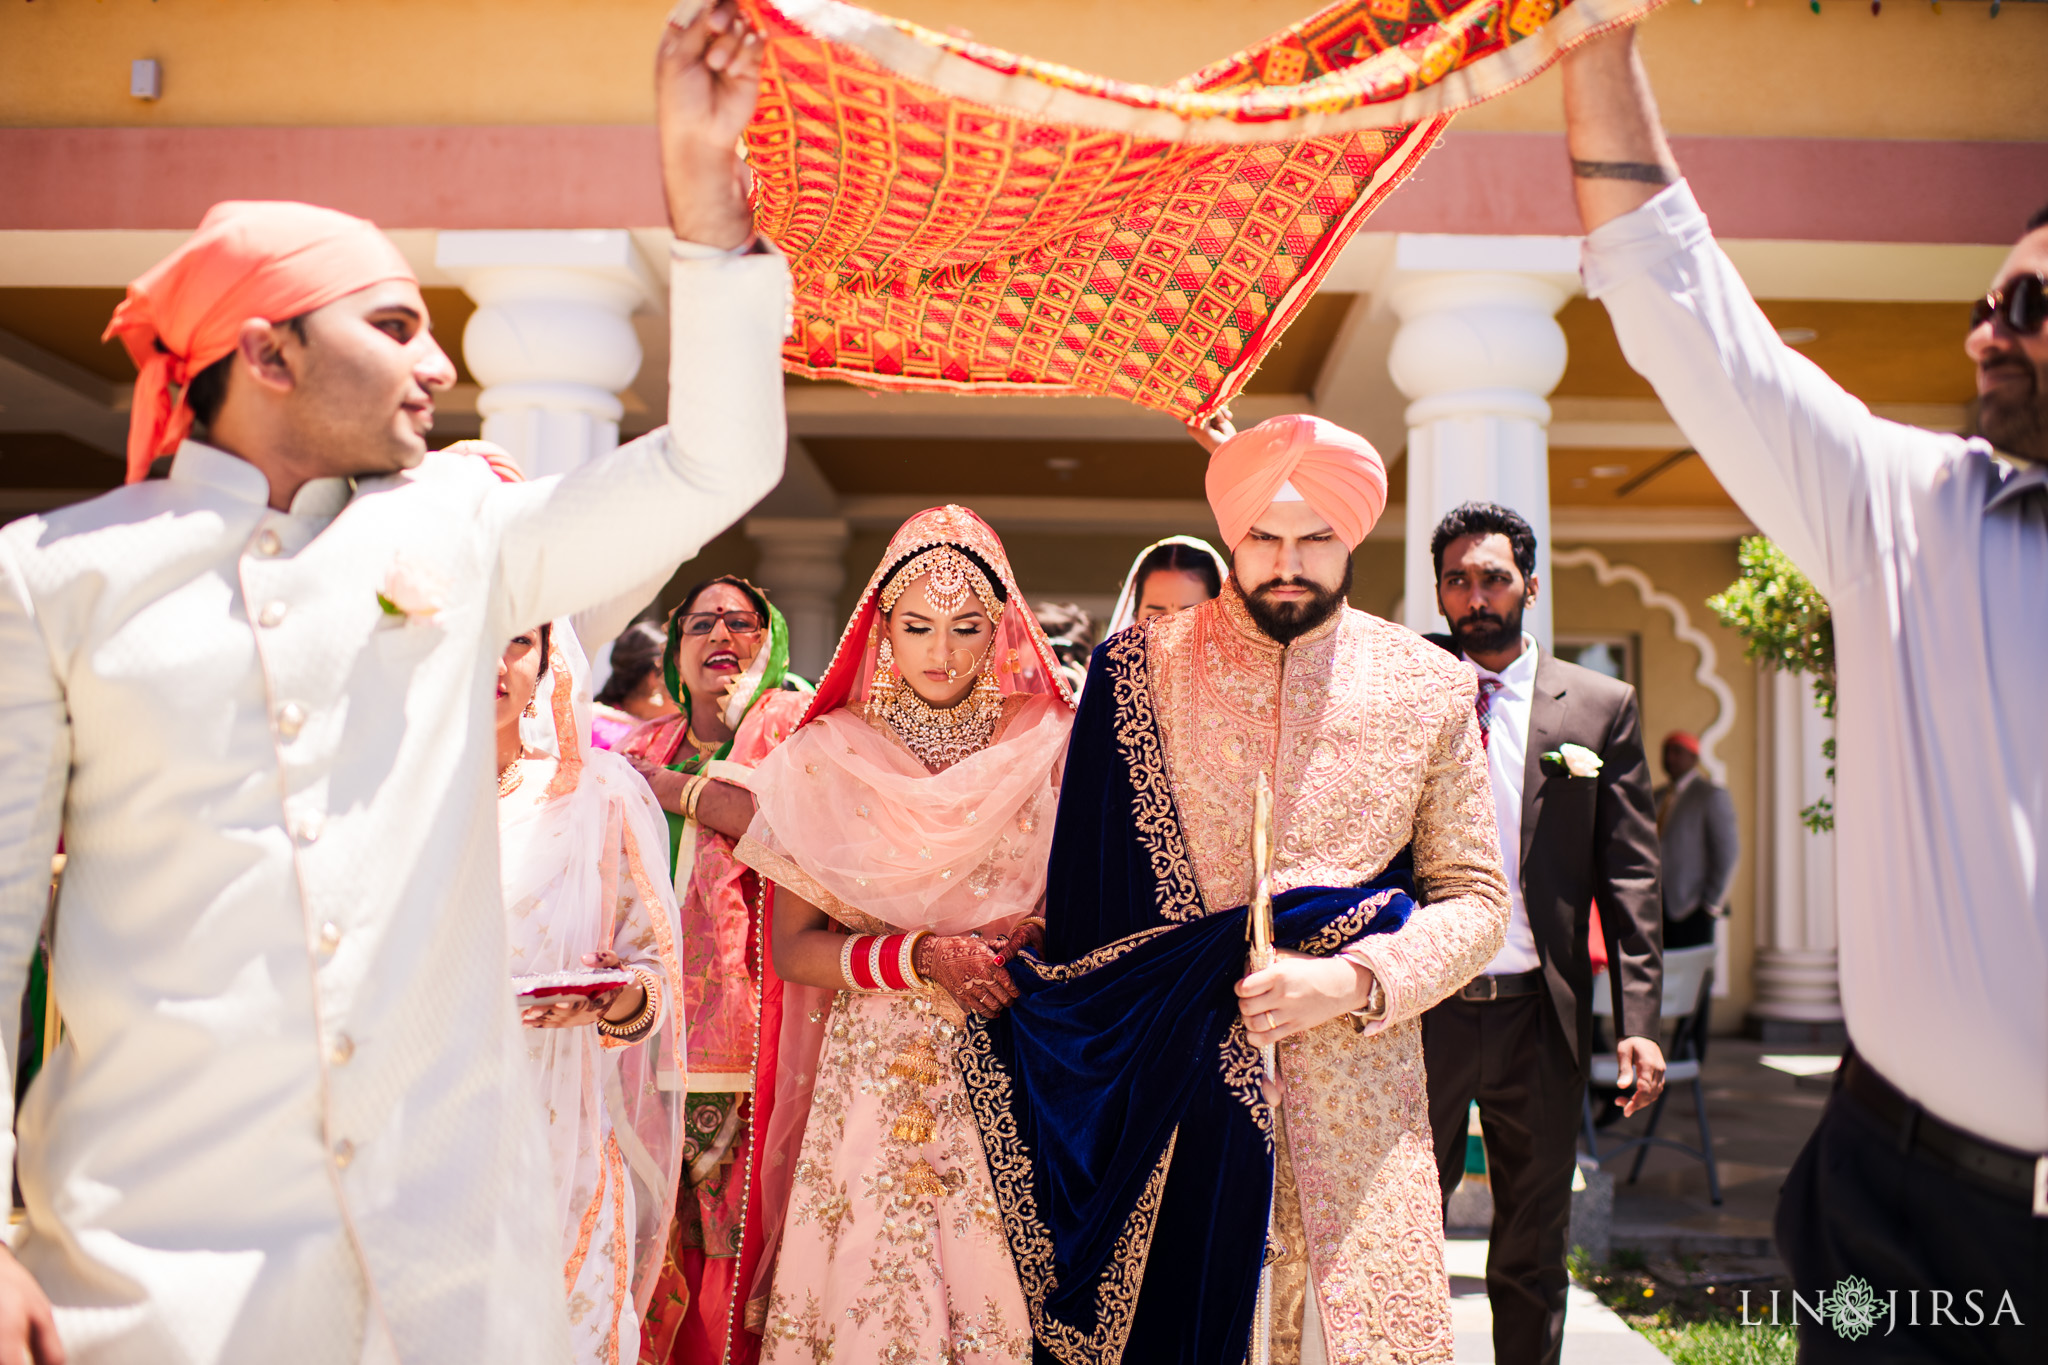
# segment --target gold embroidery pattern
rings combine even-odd
[[[1008,1074],[995,1064],[985,1026],[970,1026],[958,1055],[973,1117],[980,1130],[995,1191],[1035,1336],[1065,1365],[1119,1365],[1128,1339],[1178,1134],[1177,1128],[1170,1136],[1109,1257],[1110,1270],[1097,1288],[1094,1331],[1085,1334],[1044,1314],[1044,1303],[1057,1286],[1053,1244],[1039,1217],[1034,1190],[1034,1167],[1017,1130],[1012,1106],[1013,1088]]]
[[[1268,1155],[1273,1154],[1275,1126],[1273,1110],[1264,1097],[1261,1082],[1265,1070],[1259,1048],[1251,1043],[1241,1016],[1233,1020],[1222,1042],[1222,1077],[1229,1090],[1248,1110],[1263,1134]]]
[[[604,1156],[614,1194],[611,1248],[613,1272],[613,1302],[607,1326],[606,1365],[618,1365],[620,1354],[619,1324],[629,1286],[628,1239],[626,1224],[624,1157],[615,1136],[607,1137]]]
[[[1066,964],[1049,964],[1032,957],[1033,971],[1043,979],[1053,981],[1068,981],[1087,974],[1127,954],[1149,940],[1172,930],[1175,925],[1159,925],[1115,941]]]
[[[1146,631],[1124,631],[1111,642],[1107,655],[1117,714],[1116,741],[1127,767],[1133,789],[1133,825],[1147,852],[1159,889],[1158,913],[1170,921],[1189,921],[1206,913],[1186,850],[1154,716],[1146,653]]]
[[[1351,910],[1346,912],[1301,943],[1298,951],[1315,956],[1332,955],[1361,935],[1364,929],[1398,893],[1390,888],[1362,900]]]
[[[831,1007],[774,1279],[763,1316],[764,1362],[847,1360],[993,1365],[1027,1359],[1031,1350],[1026,1311],[998,1214],[981,1144],[960,1081],[958,1029],[934,1021],[918,999],[838,993]],[[887,1135],[912,1078],[891,1074],[892,1063],[923,1040],[933,1041],[938,1076],[923,1092],[935,1122],[929,1142],[914,1145]],[[920,1190],[919,1166],[940,1189]]]

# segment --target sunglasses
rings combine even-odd
[[[1972,309],[1970,327],[1972,331],[1996,316],[2015,335],[2029,336],[2039,332],[2048,321],[2048,277],[2038,274],[2019,276],[1977,300]]]
[[[760,632],[765,626],[764,618],[758,613],[747,611],[732,611],[723,613],[692,613],[682,618],[682,634],[689,636],[707,636],[721,620],[731,635],[746,635]]]

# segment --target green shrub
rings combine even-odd
[[[1809,580],[1767,537],[1744,537],[1739,548],[1740,579],[1706,601],[1723,625],[1744,636],[1747,658],[1811,677],[1815,699],[1827,719],[1835,716],[1836,682],[1834,642],[1829,604]],[[1824,796],[1802,812],[1802,819],[1815,833],[1833,829],[1832,801]],[[1834,781],[1834,739],[1824,745],[1830,782]]]

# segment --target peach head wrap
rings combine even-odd
[[[193,377],[235,349],[242,325],[251,318],[283,322],[357,291],[388,280],[415,280],[414,272],[394,245],[371,222],[328,209],[295,202],[227,201],[210,208],[193,237],[131,284],[101,339],[120,338],[138,368],[127,453],[129,482],[141,479],[157,456],[175,451],[194,421],[184,393]]]
[[[1268,506],[1288,487],[1329,523],[1340,539],[1355,550],[1383,513],[1388,495],[1386,469],[1380,456],[1366,439],[1323,419],[1306,415],[1287,415],[1267,420],[1228,439],[1212,453],[1204,486],[1226,547],[1233,550]]]

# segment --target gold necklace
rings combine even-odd
[[[498,773],[498,794],[501,799],[508,796],[520,786],[523,780],[522,759],[516,758]]]
[[[949,709],[933,709],[900,675],[891,670],[887,684],[870,699],[869,717],[886,723],[927,768],[936,773],[985,748],[991,740],[1003,709],[1003,697],[991,673],[985,667],[967,698]]]

